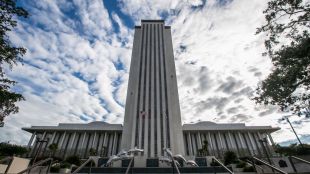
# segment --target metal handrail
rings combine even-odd
[[[129,170],[134,159],[134,157],[131,158],[133,159],[131,159],[129,164],[126,170],[126,173],[124,174],[128,174]]]
[[[293,156],[289,156],[292,158],[305,163],[310,165],[310,162],[300,158]]]
[[[260,166],[255,164],[255,163],[248,160],[246,160],[246,164],[247,163],[252,166],[257,170],[256,167],[257,167],[262,170],[262,173],[264,173],[264,169]]]
[[[257,161],[258,161],[267,166],[270,167],[270,168],[275,170],[283,174],[288,174],[288,173],[281,170],[272,165],[268,164],[266,161],[259,159],[255,157],[251,157],[254,159]]]
[[[87,164],[91,161],[94,161],[92,160],[94,159],[90,158],[81,165],[73,172],[72,173],[72,174],[76,174],[78,172]]]
[[[211,158],[214,160],[224,168],[228,173],[233,174],[234,174],[234,172],[230,170],[216,158],[215,157]]]
[[[36,167],[48,161],[53,160],[53,158],[48,158],[44,160],[42,160],[34,164],[30,167],[27,168],[27,169],[20,171],[22,172],[16,173],[18,174],[22,174],[28,171],[29,171],[35,167]]]

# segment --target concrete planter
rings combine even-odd
[[[243,168],[236,168],[236,166],[233,167],[233,172],[243,172]]]
[[[69,168],[61,168],[59,171],[59,173],[71,173],[71,169]]]

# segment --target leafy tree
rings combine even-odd
[[[227,165],[234,163],[236,163],[238,161],[237,154],[236,156],[235,152],[231,151],[226,151],[224,155],[224,164]]]
[[[28,152],[28,149],[25,147],[13,144],[5,143],[0,143],[0,156],[9,156],[18,155],[22,155]]]
[[[95,149],[94,148],[90,148],[89,151],[89,155],[91,156],[95,156],[97,153]]]
[[[19,108],[14,104],[18,101],[24,100],[23,95],[10,91],[11,87],[16,84],[16,82],[7,78],[5,74],[4,68],[5,64],[11,69],[16,64],[22,60],[22,56],[26,53],[26,49],[22,47],[16,47],[12,45],[8,37],[7,33],[17,26],[16,17],[22,17],[27,18],[28,14],[26,10],[20,7],[17,7],[14,0],[1,0],[0,3],[0,97],[0,122],[3,126],[3,121],[6,116],[13,113],[17,113]]]
[[[81,161],[79,157],[75,155],[71,156],[70,156],[66,158],[66,162],[70,163],[71,164],[75,164],[73,165],[80,166],[81,165]]]
[[[58,145],[55,143],[53,143],[49,145],[48,148],[52,153],[53,157],[55,154],[58,149]]]
[[[306,0],[271,0],[268,4],[267,8],[263,13],[265,14],[266,24],[257,29],[257,33],[263,33],[267,34],[267,38],[265,41],[265,45],[266,51],[263,55],[269,55],[274,66],[272,73],[259,85],[256,91],[258,95],[254,99],[258,103],[276,105],[280,106],[281,110],[288,111],[290,110],[296,113],[301,113],[301,111],[306,111],[306,116],[310,116],[309,108],[310,96],[309,90],[310,88],[310,37],[309,33],[310,29],[310,2]]]
[[[310,153],[310,145],[306,144],[303,144],[302,147],[299,143],[299,145],[295,144],[292,144],[288,146],[281,146],[278,144],[274,146],[275,152],[276,152],[285,156],[304,155],[309,155]]]
[[[201,149],[198,149],[198,155],[201,156],[207,156],[209,152],[208,151],[208,141],[206,140],[202,142],[204,143],[203,144]]]

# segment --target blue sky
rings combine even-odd
[[[277,107],[256,105],[251,99],[257,84],[267,76],[272,68],[269,58],[261,55],[264,50],[264,34],[255,35],[256,28],[264,23],[264,17],[262,12],[266,5],[266,1],[228,0],[216,0],[202,1],[198,0],[186,1],[165,0],[159,1],[102,1],[98,0],[90,1],[77,0],[73,1],[44,1],[19,1],[18,4],[28,10],[30,14],[29,19],[19,19],[19,25],[10,35],[13,44],[26,47],[28,51],[24,58],[24,65],[18,65],[11,71],[7,71],[9,77],[19,82],[14,90],[21,92],[27,100],[19,103],[20,109],[19,113],[6,118],[6,124],[0,136],[2,141],[10,141],[16,143],[26,144],[29,137],[28,133],[21,131],[21,127],[27,127],[33,125],[56,125],[61,122],[76,123],[95,121],[105,121],[111,123],[122,123],[123,119],[134,30],[134,25],[140,25],[140,19],[165,19],[165,24],[172,26],[172,33],[182,117],[182,123],[194,123],[198,121],[211,121],[223,123],[233,123],[244,122],[248,125],[265,125],[280,126],[281,130],[273,134],[274,138],[277,142],[289,142],[294,141],[294,135],[286,123],[278,121],[280,117],[288,114],[280,112]],[[304,141],[309,142],[308,134],[310,127],[309,121],[301,117],[292,116],[291,120]]]

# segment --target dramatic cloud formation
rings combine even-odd
[[[182,118],[183,123],[202,121],[229,122],[244,122],[248,125],[264,125],[281,126],[282,129],[274,134],[274,138],[278,142],[294,139],[294,135],[285,122],[280,122],[279,118],[287,113],[280,113],[277,107],[268,107],[255,105],[254,101],[250,100],[258,83],[268,75],[272,66],[269,58],[261,55],[264,50],[264,35],[255,35],[256,28],[264,23],[264,17],[262,13],[266,5],[266,1],[229,0],[191,1],[175,1],[171,0],[151,1],[91,1],[75,0],[71,1],[20,1],[20,5],[27,9],[31,15],[29,19],[20,21],[17,29],[9,34],[14,44],[25,47],[29,50],[24,58],[24,65],[15,67],[12,72],[8,71],[10,77],[20,82],[13,90],[21,92],[27,100],[19,103],[20,112],[7,118],[5,127],[1,131],[1,141],[12,141],[18,143],[26,144],[30,134],[21,131],[21,127],[25,127],[33,125],[55,125],[61,122],[88,122],[96,120],[101,120],[113,123],[123,123],[124,110],[134,29],[134,25],[140,25],[140,19],[165,19],[167,25],[171,25],[179,89]],[[296,116],[291,118],[298,132],[306,137],[310,129],[310,122]]]

